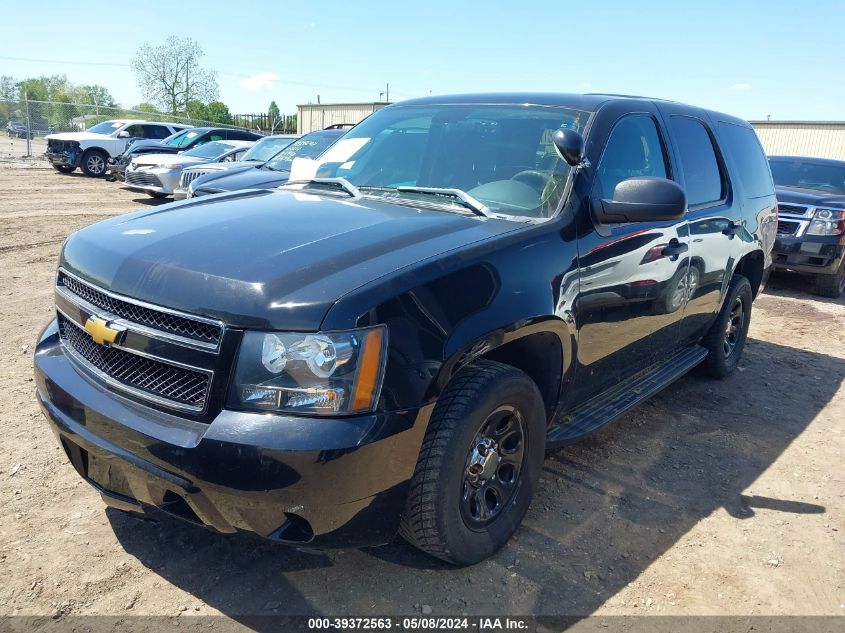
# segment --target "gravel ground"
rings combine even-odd
[[[845,615],[845,461],[845,301],[820,299],[802,291],[802,279],[778,275],[755,304],[749,342],[739,371],[721,383],[691,374],[584,443],[549,455],[533,507],[513,541],[491,560],[467,569],[452,569],[419,553],[399,540],[386,547],[365,550],[301,551],[242,536],[222,536],[164,517],[148,522],[105,509],[97,493],[81,481],[50,434],[34,399],[31,352],[37,333],[50,317],[55,260],[61,241],[73,230],[103,218],[158,203],[114,184],[42,169],[0,168],[0,429],[0,615],[160,615],[223,614],[235,620],[262,614],[476,614]]]

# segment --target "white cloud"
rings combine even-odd
[[[736,83],[732,85],[732,90],[741,91],[745,91],[750,90],[753,86],[749,83],[741,82],[740,83]]]
[[[278,75],[273,72],[262,72],[239,81],[239,85],[248,90],[253,92],[261,90],[272,90],[275,84],[279,79]]]

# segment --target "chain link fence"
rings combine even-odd
[[[55,133],[83,131],[101,122],[114,119],[139,119],[148,121],[181,123],[196,126],[223,127],[256,131],[266,134],[284,133],[296,130],[296,117],[282,115],[277,118],[255,115],[232,115],[232,125],[189,117],[176,116],[154,112],[76,103],[23,100],[0,100],[0,123],[6,135],[0,138],[0,161],[13,162],[17,161],[32,162],[41,159],[46,149],[46,136]]]

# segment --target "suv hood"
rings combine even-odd
[[[70,132],[68,133],[63,133],[47,135],[45,138],[48,140],[72,141],[95,140],[113,140],[116,138],[109,135],[89,132]]]
[[[163,165],[203,163],[213,159],[191,156],[187,156],[183,154],[163,153],[144,153],[132,157],[132,162],[138,165]]]
[[[62,249],[59,265],[89,281],[117,293],[167,307],[220,319],[232,327],[309,331],[317,331],[327,311],[340,297],[360,286],[402,268],[453,249],[525,226],[514,222],[397,205],[386,202],[283,190],[239,192],[181,202],[110,219],[87,227],[70,236]]]
[[[247,189],[252,189],[274,188],[288,181],[290,173],[286,171],[275,171],[267,169],[256,168],[223,175],[216,178],[207,178],[195,182],[194,189],[201,190],[208,181],[210,189],[217,191],[233,191]]]
[[[840,207],[845,208],[845,195],[837,194],[832,194],[818,190],[778,186],[776,189],[776,196],[779,202],[784,203],[802,204],[806,205],[838,208]]]

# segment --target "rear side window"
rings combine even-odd
[[[738,172],[737,176],[742,183],[747,196],[753,198],[774,195],[773,184],[769,165],[755,132],[751,128],[724,122],[720,122],[718,127]]]
[[[679,152],[689,207],[720,201],[724,198],[723,178],[710,135],[702,123],[694,118],[676,116],[670,118],[670,124]]]
[[[154,139],[158,140],[166,138],[171,134],[168,128],[164,126],[154,125],[144,125],[144,137],[148,139]]]

